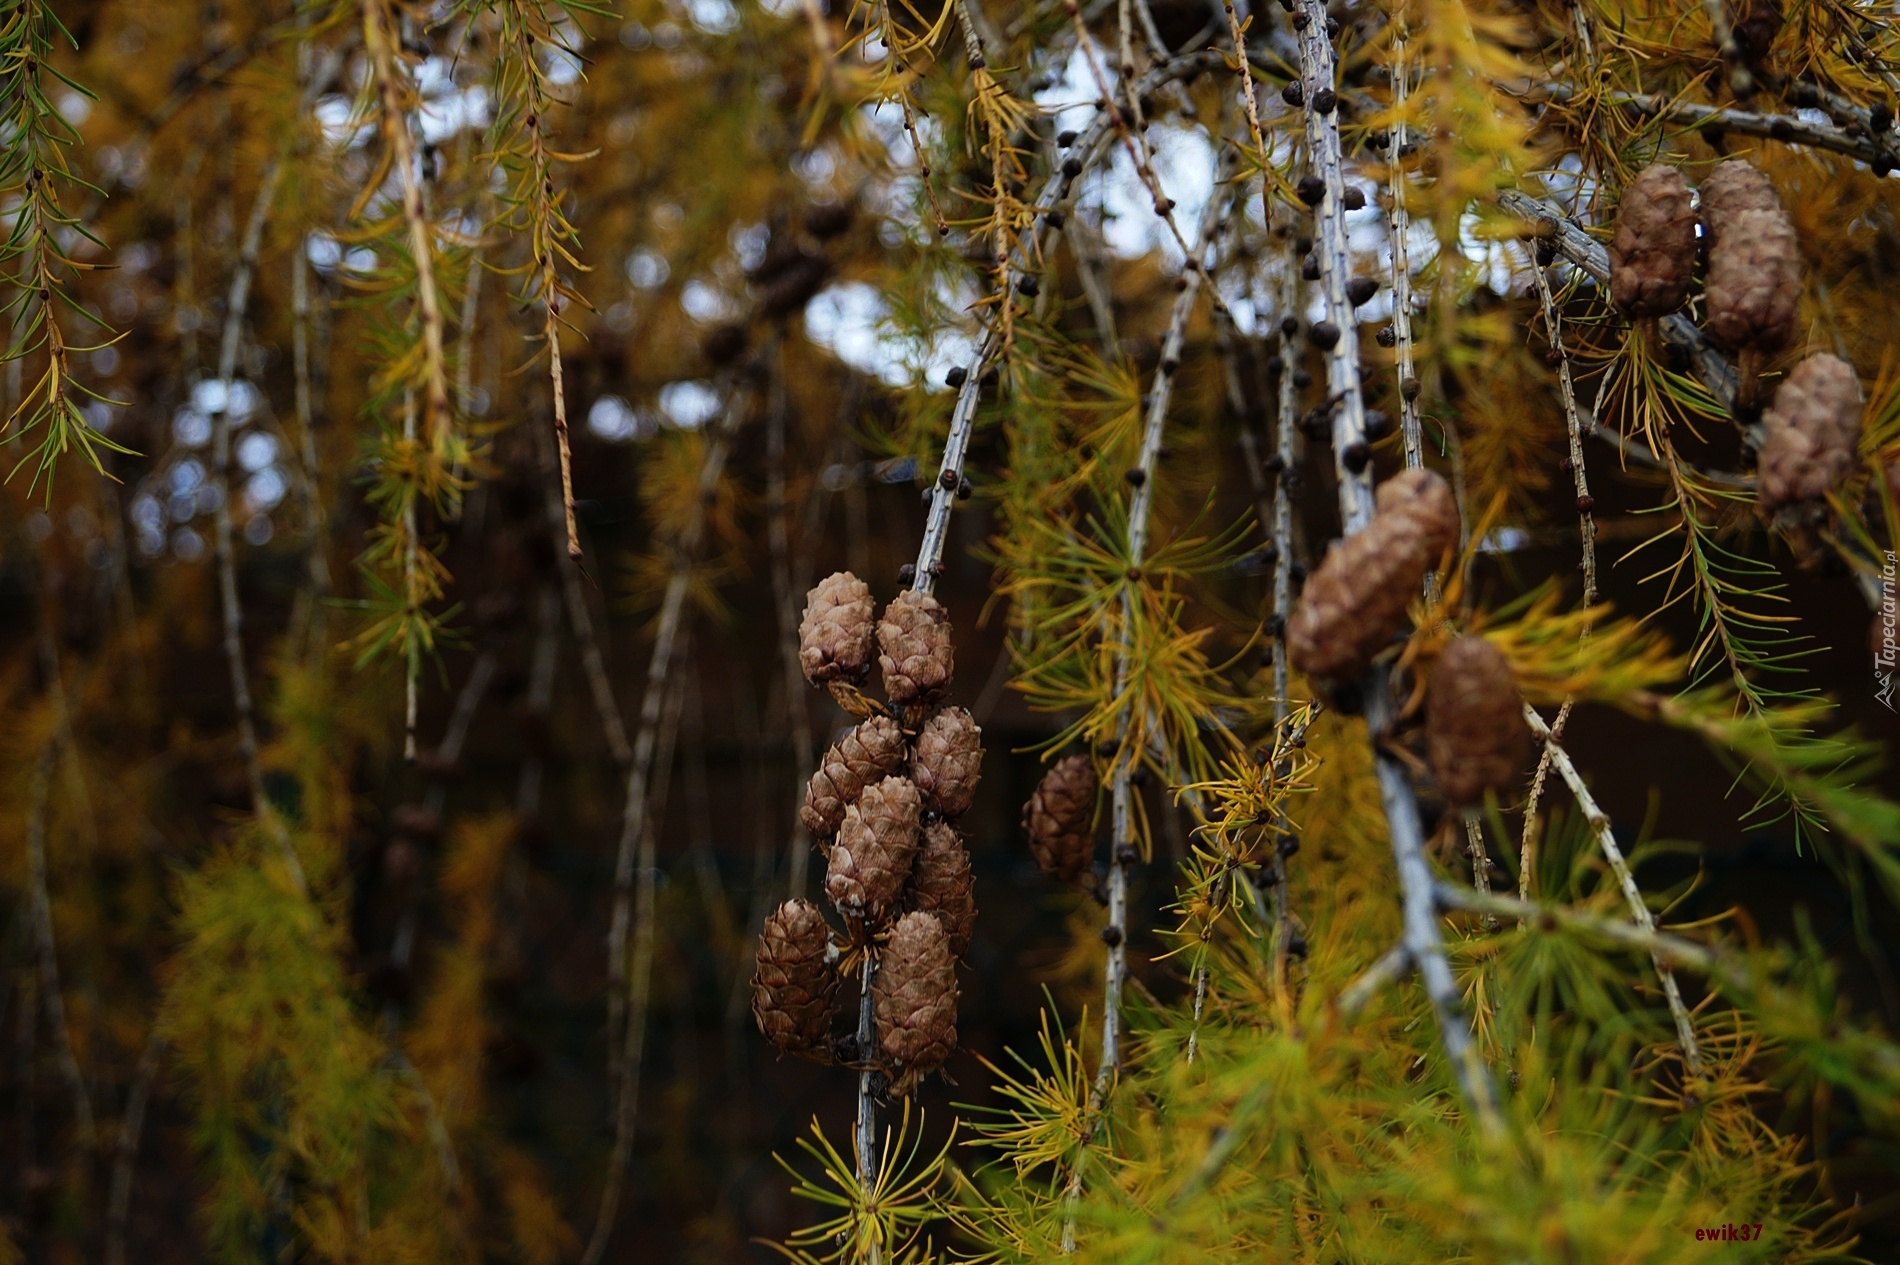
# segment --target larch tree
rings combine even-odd
[[[1890,947],[1900,896],[1900,811],[1881,761],[1900,679],[1900,316],[1887,287],[1900,279],[1900,19],[1844,0],[1025,0],[259,0],[4,0],[0,28],[7,343],[0,607],[1,1150],[0,1261],[41,1261],[1215,1261],[1852,1261],[1900,1250],[1900,999]]]

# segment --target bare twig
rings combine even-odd
[[[1871,165],[1878,160],[1892,161],[1895,150],[1870,134],[1863,136],[1794,115],[1765,113],[1703,105],[1659,94],[1610,92],[1592,99],[1593,108],[1620,107],[1687,127],[1704,127],[1842,154]],[[1565,103],[1575,98],[1578,89],[1568,83],[1541,83],[1522,88],[1516,94],[1526,99]],[[1834,98],[1835,105],[1851,115],[1858,108],[1841,98]],[[1866,127],[1865,109],[1858,109],[1860,124]]]
[[[66,1015],[60,982],[56,942],[51,913],[45,845],[51,802],[51,781],[60,746],[56,740],[47,744],[33,775],[26,832],[33,923],[37,947],[38,981],[48,1021],[54,1036],[57,1062],[70,1091],[81,1148],[89,1155],[95,1144],[94,1119],[84,1077],[77,1060]],[[23,1014],[23,1022],[32,1022]]]
[[[1655,932],[1654,918],[1636,884],[1613,833],[1609,817],[1598,806],[1571,759],[1534,708],[1526,704],[1523,715],[1542,744],[1550,762],[1564,780],[1597,837],[1599,847],[1618,882],[1634,922],[1646,932]],[[1690,1076],[1698,1079],[1703,1075],[1704,1065],[1693,1025],[1671,967],[1658,955],[1653,958]]]
[[[579,564],[564,552],[559,555],[558,566],[568,622],[580,649],[581,663],[595,711],[616,767],[625,768],[633,755],[589,607]],[[537,428],[543,459],[545,500],[551,531],[560,533],[565,531],[565,507],[555,475],[555,459],[544,428]]]
[[[243,614],[238,594],[230,492],[231,433],[229,407],[251,287],[266,225],[284,169],[281,157],[274,157],[265,169],[252,208],[229,289],[217,367],[221,392],[211,418],[213,425],[212,483],[218,494],[214,516],[214,534],[223,622],[223,645],[237,716],[239,743],[256,819],[274,838],[282,864],[300,890],[305,886],[303,871],[288,831],[271,804],[265,789],[251,690],[242,639]]]
[[[793,741],[795,795],[801,794],[815,764],[814,739],[798,654],[798,613],[792,580],[786,492],[786,433],[789,404],[785,387],[783,353],[780,347],[771,386],[768,413],[766,506],[773,592],[779,628],[780,654],[789,727]],[[791,898],[803,897],[807,884],[810,850],[809,834],[798,814],[794,813],[790,843],[787,889]]]
[[[118,1134],[108,1204],[105,1249],[105,1265],[124,1265],[131,1196],[138,1149],[152,1086],[156,1077],[165,1043],[158,1027],[154,1026],[139,1060],[128,1095]]]
[[[1373,997],[1408,974],[1413,964],[1404,943],[1393,945],[1341,992],[1335,1004],[1339,1013],[1348,1020],[1355,1017]]]

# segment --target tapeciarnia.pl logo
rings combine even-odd
[[[1900,644],[1897,640],[1896,585],[1897,571],[1896,552],[1885,550],[1881,581],[1882,597],[1879,616],[1880,643],[1873,656],[1877,699],[1890,710],[1896,710],[1896,684],[1900,682],[1900,673],[1896,673],[1896,662],[1900,655]]]

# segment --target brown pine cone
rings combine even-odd
[[[873,1002],[880,1049],[899,1074],[894,1080],[893,1092],[907,1094],[922,1075],[940,1066],[956,1046],[956,1009],[958,994],[948,937],[936,915],[922,911],[904,914],[896,923],[885,946],[873,988]]]
[[[1318,568],[1309,576],[1284,636],[1291,665],[1314,677],[1346,679],[1357,675],[1403,629],[1408,605],[1421,592],[1423,579],[1457,537],[1457,506],[1449,484],[1438,474],[1416,467],[1395,475],[1377,488],[1375,514],[1365,529],[1332,545]]]
[[[870,667],[875,629],[872,598],[868,586],[849,571],[831,574],[810,590],[800,629],[799,662],[809,682],[821,686],[838,679],[855,683],[863,680]]]
[[[1075,754],[1058,761],[1045,774],[1023,809],[1023,822],[1032,854],[1042,873],[1054,880],[1074,885],[1091,869],[1094,850],[1093,825],[1097,780],[1091,759],[1085,754]]]
[[[969,711],[959,706],[940,710],[926,722],[918,736],[911,762],[911,777],[923,795],[926,808],[947,817],[957,817],[969,810],[980,774],[982,758],[981,732]]]
[[[1645,168],[1626,186],[1618,206],[1615,233],[1609,248],[1612,299],[1620,310],[1634,317],[1658,317],[1677,311],[1686,300],[1691,284],[1697,250],[1696,217],[1690,188],[1677,168],[1657,163]]]
[[[1482,803],[1487,791],[1506,792],[1523,775],[1532,737],[1522,714],[1523,702],[1506,657],[1482,636],[1462,634],[1452,638],[1433,669],[1427,691],[1426,731],[1429,762],[1442,795],[1454,806],[1467,807]]]
[[[1807,356],[1779,386],[1772,405],[1762,414],[1765,436],[1758,462],[1758,491],[1761,510],[1770,514],[1790,504],[1819,500],[1851,474],[1857,465],[1862,416],[1860,386],[1853,366],[1828,352]]]
[[[1699,188],[1700,215],[1705,231],[1705,243],[1711,251],[1739,214],[1748,211],[1784,211],[1782,203],[1771,181],[1745,158],[1734,158],[1720,163],[1703,180]]]
[[[895,705],[929,702],[939,696],[952,680],[954,661],[951,632],[946,612],[932,595],[905,590],[887,606],[876,628],[880,665],[888,699]]]
[[[1705,286],[1708,331],[1715,340],[1730,349],[1772,353],[1784,348],[1794,337],[1802,284],[1802,264],[1793,227],[1783,211],[1751,210],[1737,213],[1711,251]]]
[[[825,893],[840,912],[875,925],[884,922],[908,881],[917,848],[922,807],[921,796],[909,779],[891,776],[864,788],[857,800],[847,808],[830,854]]]
[[[943,927],[953,956],[961,960],[967,951],[977,911],[974,900],[970,856],[957,832],[948,822],[936,821],[924,828],[922,844],[916,856],[905,904],[909,909],[936,915]]]
[[[808,785],[807,796],[799,811],[802,822],[813,835],[825,839],[836,833],[844,817],[847,806],[856,800],[865,786],[905,767],[906,743],[899,725],[887,716],[873,715],[860,723],[826,751]]]
[[[820,910],[808,900],[790,899],[767,917],[758,941],[753,992],[753,1012],[761,1033],[782,1051],[822,1059],[828,1057],[830,1024],[835,1011],[838,981],[828,927]]]

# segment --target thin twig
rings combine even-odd
[[[1404,943],[1392,946],[1339,994],[1335,1004],[1340,1016],[1350,1019],[1356,1016],[1374,996],[1410,973],[1412,962]]]
[[[237,587],[235,548],[233,539],[229,474],[231,455],[230,401],[253,278],[266,224],[285,168],[281,156],[272,158],[261,178],[228,291],[218,362],[220,396],[211,417],[213,425],[212,484],[217,493],[214,517],[214,535],[223,621],[223,645],[237,716],[239,745],[257,821],[273,836],[282,864],[300,891],[306,886],[303,871],[287,829],[270,803],[265,787],[251,691],[242,638],[243,614]]]
[[[130,1205],[138,1149],[152,1086],[156,1078],[165,1042],[156,1024],[140,1057],[128,1095],[118,1134],[108,1204],[105,1250],[105,1265],[124,1265]]]
[[[633,758],[622,717],[587,600],[581,568],[572,557],[560,551],[557,562],[568,621],[580,649],[581,664],[594,707],[615,766],[625,768]],[[555,459],[546,428],[536,428],[542,450],[543,482],[550,530],[556,533],[564,531],[565,508],[555,476]]]
[[[1524,709],[1525,718],[1596,834],[1599,847],[1618,882],[1634,922],[1646,932],[1655,932],[1654,918],[1635,881],[1613,833],[1611,821],[1595,801],[1571,759],[1537,711],[1527,704]],[[1699,1080],[1705,1071],[1693,1024],[1670,966],[1659,956],[1653,958],[1690,1076]]]
[[[1795,115],[1763,113],[1698,104],[1658,94],[1611,92],[1592,97],[1591,108],[1624,107],[1638,114],[1689,127],[1708,127],[1783,143],[1838,153],[1871,165],[1878,159],[1892,160],[1895,152],[1870,135],[1861,136]],[[1515,94],[1527,100],[1566,103],[1574,99],[1579,89],[1567,83],[1541,83],[1518,89]],[[1852,111],[1853,105],[1837,98],[1837,103]],[[1510,92],[1514,85],[1500,85]]]
[[[781,670],[794,756],[794,795],[801,795],[816,762],[811,721],[798,655],[798,614],[791,572],[786,485],[786,434],[789,406],[785,380],[784,349],[777,347],[768,410],[766,502],[771,579],[779,630]],[[787,890],[792,898],[802,898],[806,890],[811,849],[809,834],[795,811],[789,846]]]
[[[47,1018],[54,1036],[57,1062],[72,1096],[75,1119],[82,1151],[89,1156],[95,1144],[94,1118],[84,1076],[78,1064],[65,1011],[58,967],[57,947],[51,913],[45,844],[51,804],[51,781],[60,746],[56,740],[47,744],[33,775],[26,832],[33,923],[37,945],[38,979]]]

